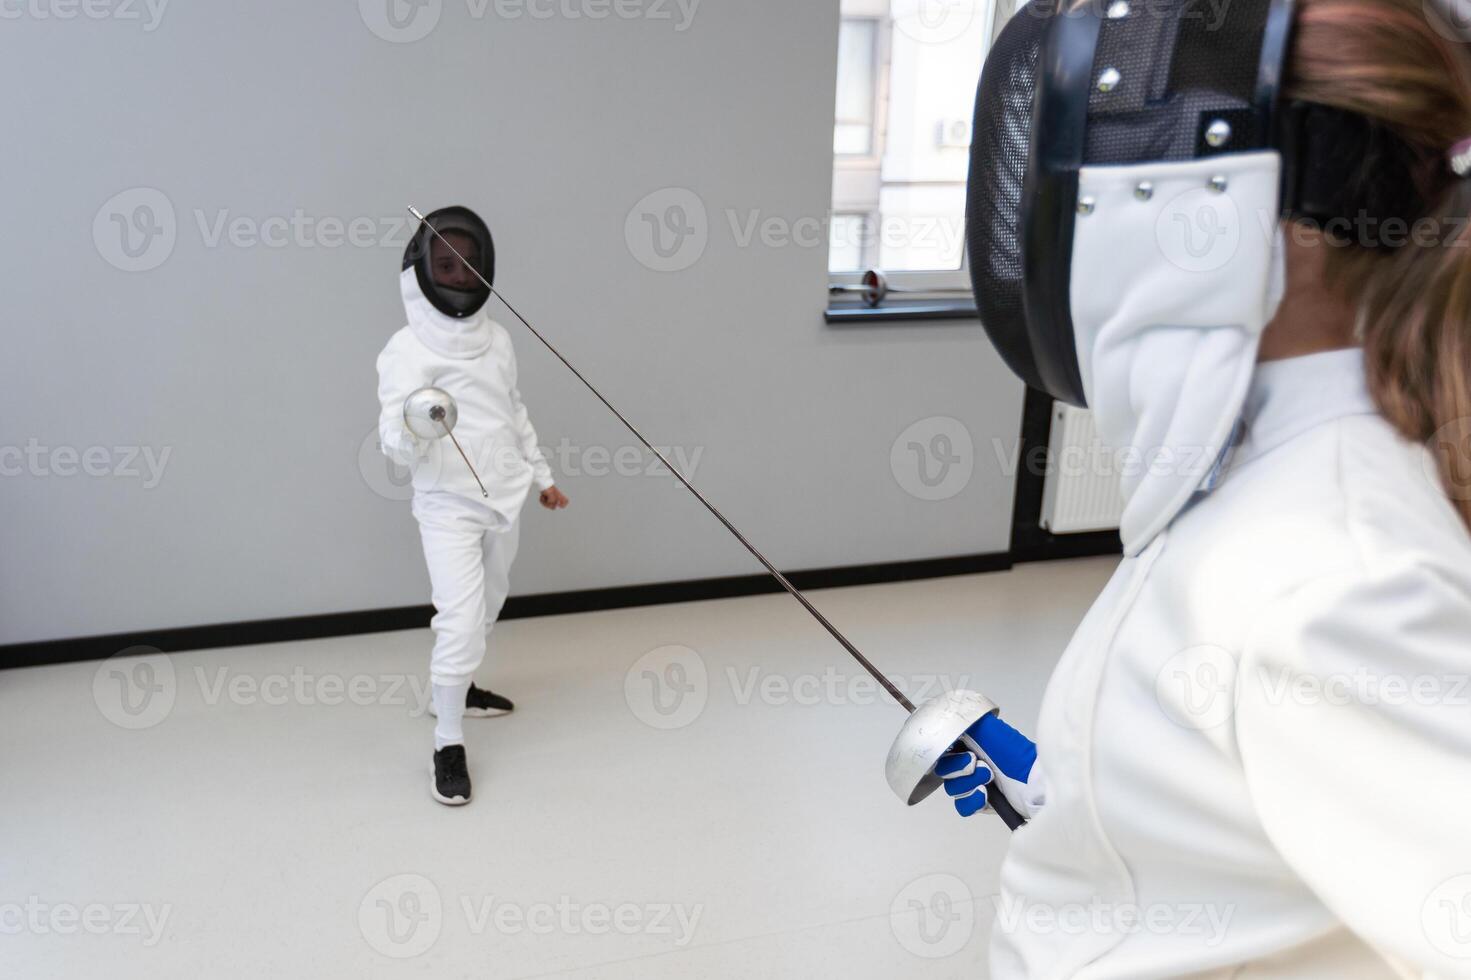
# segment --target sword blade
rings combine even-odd
[[[911,700],[854,645],[720,510],[621,412],[539,331],[432,225],[418,209],[411,206],[407,209],[423,226],[428,228],[503,305],[627,428],[630,433],[664,465],[676,478],[736,539],[757,560],[785,591],[800,603],[805,609],[902,708],[912,713],[915,707]]]
[[[488,492],[485,487],[473,465],[453,434],[448,428],[445,428],[446,435],[450,437],[452,442],[466,464],[476,481],[482,493],[483,497],[488,498]]]
[[[912,714],[916,708],[907,696],[858,650],[762,552],[754,546],[736,526],[696,488],[692,482],[543,335],[435,228],[416,208],[409,206],[408,211],[458,258],[465,267],[618,419],[640,443],[665,465],[678,480],[764,567],[788,594],[798,601],[807,611],[899,705]],[[1026,822],[994,781],[987,789],[988,805],[1012,831]],[[967,735],[962,737],[965,747],[975,752],[978,758],[986,758],[977,743]]]

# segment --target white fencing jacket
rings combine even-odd
[[[459,321],[436,311],[422,294],[413,269],[401,274],[401,288],[409,324],[394,334],[378,357],[379,441],[386,456],[412,469],[415,492],[449,491],[486,504],[513,523],[516,519],[531,485],[545,491],[554,482],[517,387],[517,363],[508,332],[483,312]],[[448,438],[430,441],[416,438],[403,422],[403,406],[408,395],[423,386],[436,386],[448,392],[458,403],[458,421],[453,434],[474,464],[490,496],[483,498],[473,475]]]
[[[1127,557],[1075,636],[1048,687],[1037,732],[1047,779],[1045,804],[1014,837],[1003,871],[990,959],[993,979],[1362,978],[1471,976],[1471,538],[1442,488],[1429,450],[1401,440],[1370,404],[1360,351],[1339,351],[1260,365],[1246,399],[1244,436],[1218,488],[1198,499],[1136,555]]]

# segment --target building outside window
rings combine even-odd
[[[965,287],[964,219],[972,108],[982,63],[995,32],[997,18],[1011,11],[1009,0],[842,0],[835,104],[833,194],[829,269],[834,285],[851,285],[869,268],[883,270],[895,286],[946,291]]]

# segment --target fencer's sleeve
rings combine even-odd
[[[404,354],[392,342],[380,353],[377,363],[380,410],[378,429],[380,447],[387,457],[405,467],[413,468],[428,451],[428,444],[414,435],[407,427],[403,418],[404,405],[408,395],[423,385],[420,373]]]
[[[1345,926],[1410,975],[1466,976],[1471,943],[1471,837],[1466,826],[1471,805],[1471,595],[1463,571],[1435,565],[1433,558],[1376,558],[1322,578],[1278,600],[1257,623],[1238,663],[1236,733],[1249,794],[1269,837],[1289,865]]]
[[[1048,786],[1047,778],[1043,760],[1039,757],[1033,766],[1026,783],[1022,785],[1020,792],[1008,797],[1028,819],[1038,816],[1046,803]]]
[[[537,434],[530,420],[528,411],[520,395],[518,384],[518,367],[512,354],[510,377],[511,377],[510,397],[514,413],[514,422],[522,453],[533,469],[533,481],[538,491],[544,491],[555,485],[550,467],[540,447]]]

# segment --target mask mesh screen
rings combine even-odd
[[[1004,28],[986,59],[975,111],[967,208],[967,235],[973,285],[982,322],[994,333],[1022,338],[1026,336],[1023,296],[1020,213],[1031,144],[1032,107],[1036,89],[1039,48],[1047,20],[1023,8]]]
[[[1126,17],[1103,19],[1095,56],[1084,161],[1092,166],[1195,159],[1201,152],[1200,136],[1203,123],[1218,117],[1231,121],[1233,133],[1228,150],[1261,146],[1252,112],[1265,19],[1270,0],[1228,0],[1220,4],[1200,0],[1174,0],[1170,3],[1134,1]],[[1106,93],[1095,82],[1111,69],[1118,74],[1118,83]]]

